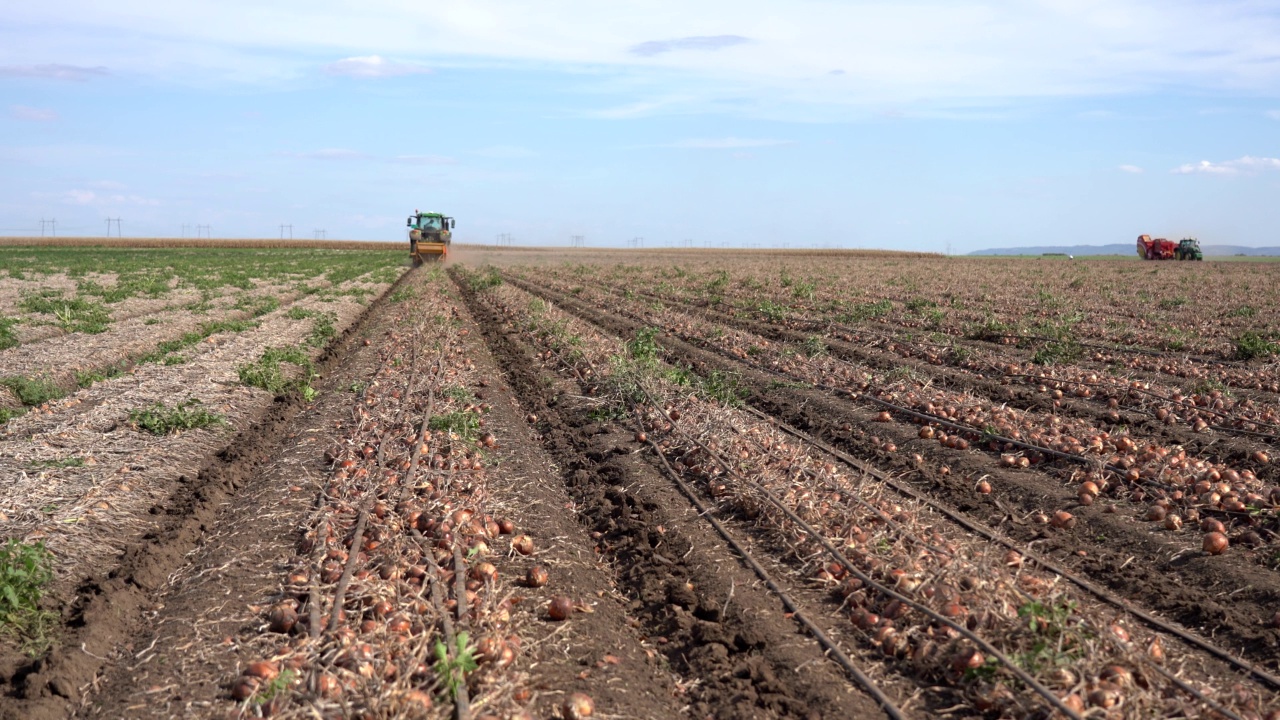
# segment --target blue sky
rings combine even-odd
[[[106,217],[120,217],[125,235],[176,236],[207,223],[217,237],[275,237],[289,223],[294,236],[402,240],[404,217],[415,207],[455,215],[459,242],[491,242],[501,232],[524,244],[567,244],[570,235],[585,235],[588,245],[678,245],[875,247],[957,252],[1016,245],[1129,243],[1136,234],[1198,235],[1207,244],[1280,245],[1280,2],[1247,2],[808,0],[455,2],[296,0],[173,2],[49,0],[0,11],[0,234],[39,233],[42,219],[56,218],[58,234],[104,234]]]

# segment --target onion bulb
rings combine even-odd
[[[594,712],[594,703],[591,697],[583,693],[572,693],[564,701],[561,709],[565,720],[580,720],[592,716]]]
[[[1229,543],[1227,538],[1222,532],[1208,532],[1204,537],[1202,545],[1202,549],[1207,553],[1211,555],[1219,555],[1227,550]]]

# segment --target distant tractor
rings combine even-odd
[[[410,255],[413,266],[417,267],[427,261],[442,261],[446,256],[451,240],[451,231],[455,224],[455,219],[438,213],[422,212],[415,210],[415,214],[408,217],[406,225],[409,229]]]
[[[1178,260],[1186,260],[1203,261],[1203,255],[1198,242],[1197,238],[1183,238],[1174,252]]]
[[[1163,238],[1152,239],[1149,235],[1144,234],[1138,237],[1136,248],[1139,257],[1146,260],[1191,260],[1200,261],[1204,259],[1197,238],[1185,238],[1177,243]]]

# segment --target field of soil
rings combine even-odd
[[[0,524],[8,541],[0,565],[0,718],[873,718],[1280,718],[1280,331],[1280,264],[946,258],[869,252],[587,251],[457,247],[449,265],[407,269],[399,252],[285,248],[114,248],[92,261],[82,248],[0,248],[0,420]]]

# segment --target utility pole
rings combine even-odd
[[[585,246],[585,235],[570,235],[571,247],[580,248]]]
[[[105,219],[107,226],[107,237],[111,237],[111,227],[113,223],[115,224],[117,237],[121,237],[121,219],[119,218],[111,219],[113,218],[107,218]]]
[[[196,237],[200,239],[202,230],[205,238],[210,237],[210,233],[211,225],[206,224],[204,225],[197,224],[195,227],[196,229]]]
[[[643,247],[643,243],[644,237],[634,237],[628,241],[628,247],[639,248]]]
[[[46,225],[49,229],[50,235],[56,237],[56,219],[46,219],[42,218],[40,221],[41,223],[41,237],[45,236]]]
[[[317,229],[313,231],[314,239],[320,240],[322,239],[326,239],[326,234],[327,234],[325,229]]]
[[[283,240],[285,239],[286,229],[288,233],[288,239],[291,240],[293,239],[292,230],[293,225],[280,224],[280,239]]]
[[[188,224],[184,223],[182,224],[181,225],[181,236],[184,240],[185,238],[188,225]]]

